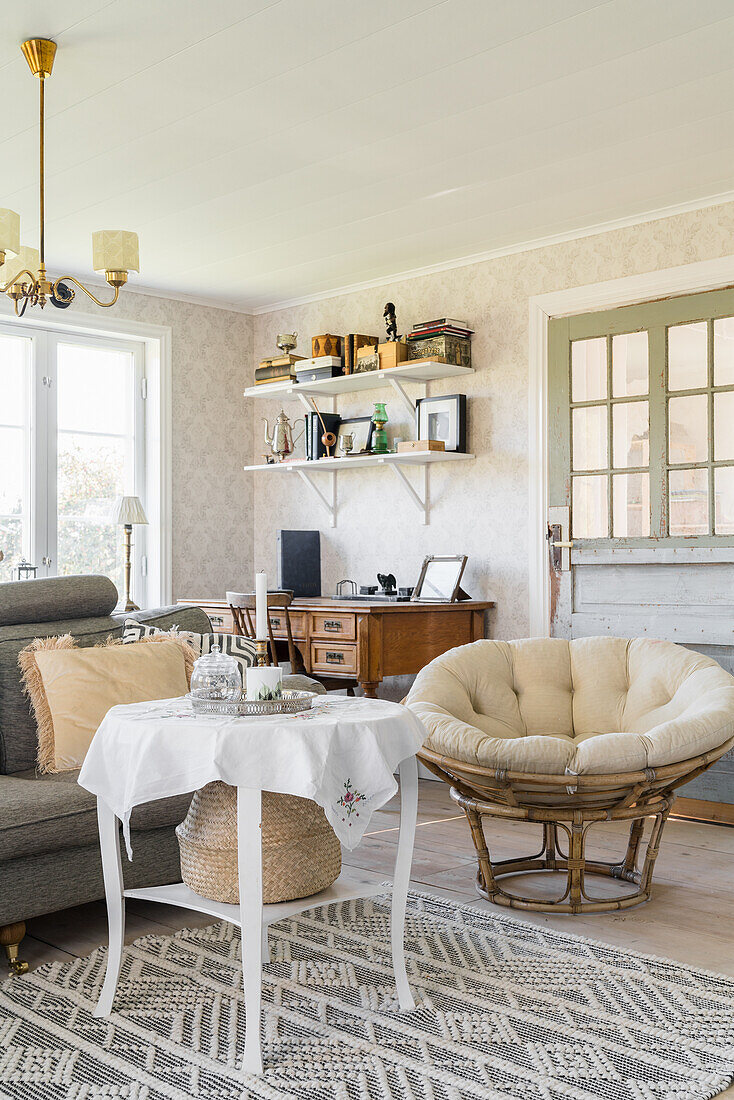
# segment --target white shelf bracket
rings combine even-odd
[[[426,526],[429,522],[428,481],[428,466],[424,465],[419,468],[422,474],[423,488],[423,496],[417,491],[402,469],[393,463],[389,465],[404,487],[408,495],[422,514],[421,523]]]
[[[332,472],[328,474],[331,488],[330,497],[324,494],[321,489],[312,478],[310,474],[301,469],[296,469],[296,472],[305,484],[309,486],[319,499],[329,516],[331,528],[336,526],[337,497],[336,494],[336,472]]]
[[[410,414],[414,416],[416,409],[416,404],[403,387],[398,379],[388,376],[387,380],[395,393],[400,397]]]

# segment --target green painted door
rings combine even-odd
[[[723,290],[554,320],[549,324],[549,417],[550,459],[549,562],[551,585],[551,631],[554,636],[577,637],[605,634],[669,639],[711,656],[734,673],[734,290]],[[729,756],[681,791],[686,797],[734,805],[734,760]]]

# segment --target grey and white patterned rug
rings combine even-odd
[[[145,937],[126,949],[114,1014],[106,1021],[90,1015],[103,978],[105,949],[70,963],[52,963],[0,987],[0,1096],[14,1100],[247,1100],[506,1100],[709,1100],[734,1079],[734,980],[521,923],[507,916],[412,893],[407,928],[409,971],[419,1005],[412,1013],[400,1013],[395,1003],[389,949],[389,907],[383,897],[309,911],[270,930],[273,962],[265,967],[264,1077],[242,1077],[238,1070],[245,1032],[238,931],[223,923],[170,936]]]

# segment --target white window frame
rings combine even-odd
[[[11,304],[3,299],[0,303],[0,321],[4,329],[32,339],[35,363],[53,364],[47,371],[34,369],[35,391],[31,395],[31,474],[35,486],[45,486],[47,479],[36,477],[39,463],[46,461],[46,438],[56,427],[47,414],[49,408],[55,409],[55,402],[49,403],[43,390],[43,377],[50,377],[55,385],[55,347],[60,342],[70,342],[79,337],[103,347],[128,348],[135,356],[136,383],[145,386],[145,411],[143,416],[141,402],[136,402],[136,414],[141,422],[136,425],[137,466],[145,469],[145,483],[135,487],[144,502],[149,525],[134,529],[133,538],[134,593],[141,606],[155,607],[172,603],[172,566],[171,335],[169,327],[143,324],[114,317],[60,313],[51,320],[47,315],[15,318]],[[48,501],[38,501],[33,508],[30,552],[33,563],[39,566],[38,576],[54,575],[56,562],[44,569],[40,560],[47,552],[45,547],[55,542],[55,516],[49,516]],[[48,471],[49,479],[55,477],[55,471]]]

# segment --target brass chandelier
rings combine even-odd
[[[92,234],[94,270],[104,272],[105,280],[114,290],[111,301],[103,301],[72,275],[64,275],[52,281],[46,274],[45,256],[45,79],[51,75],[57,48],[56,43],[48,39],[36,38],[23,42],[21,49],[31,71],[40,80],[40,182],[39,193],[40,249],[20,246],[20,216],[12,210],[0,208],[0,282],[5,281],[0,290],[13,301],[16,315],[22,316],[28,305],[44,307],[48,300],[58,308],[67,308],[75,298],[75,292],[69,284],[76,286],[99,306],[108,307],[117,303],[121,287],[127,282],[129,271],[139,271],[138,236],[134,232],[102,230]]]

